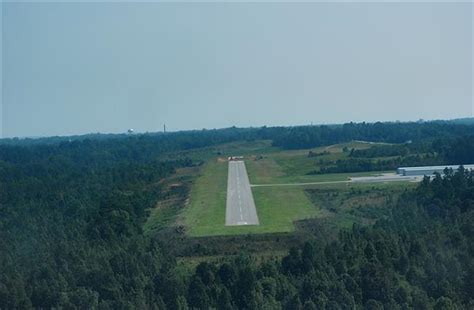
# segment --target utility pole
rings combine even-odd
[[[163,129],[163,133],[166,133],[166,124],[164,124]]]

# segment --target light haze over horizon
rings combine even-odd
[[[2,129],[0,137],[68,135],[94,132],[121,133],[131,127],[140,132],[162,130],[165,122],[168,130],[261,126],[342,123],[352,121],[384,121],[428,119],[448,119],[473,116],[472,3],[138,3],[2,3]]]

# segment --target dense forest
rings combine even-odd
[[[307,243],[301,248],[292,248],[286,257],[256,266],[249,257],[243,256],[219,266],[203,263],[198,266],[188,285],[173,284],[171,296],[187,296],[188,303],[201,309],[215,308],[222,309],[350,309],[358,308],[375,309],[466,309],[474,307],[474,262],[472,258],[474,253],[474,173],[461,170],[454,173],[449,171],[443,179],[439,174],[431,182],[427,177],[415,191],[405,193],[391,211],[391,217],[379,221],[372,227],[355,227],[350,231],[341,231],[338,241],[326,245]],[[173,300],[166,300],[169,308],[174,308]]]
[[[141,227],[147,215],[146,209],[152,207],[161,196],[160,180],[173,173],[176,168],[191,165],[188,160],[160,161],[156,159],[142,160],[132,152],[123,152],[110,146],[98,146],[93,142],[86,141],[76,144],[60,145],[52,149],[40,146],[25,150],[20,147],[2,148],[0,164],[0,267],[0,308],[19,308],[64,306],[68,307],[74,305],[80,308],[89,308],[100,303],[102,308],[110,308],[158,304],[155,294],[149,291],[153,279],[167,259],[154,241],[143,237]]]
[[[0,308],[80,308],[120,309],[131,308],[154,309],[347,309],[359,308],[376,309],[454,309],[474,307],[474,174],[466,171],[447,172],[446,176],[423,181],[415,191],[407,191],[392,208],[389,217],[381,219],[373,226],[354,226],[350,231],[342,230],[335,242],[314,241],[291,249],[286,256],[257,263],[251,255],[243,254],[222,263],[201,262],[192,272],[178,269],[176,259],[157,238],[143,234],[142,227],[148,215],[148,209],[165,196],[161,181],[181,168],[200,164],[183,156],[168,156],[174,152],[242,140],[270,139],[276,147],[295,148],[328,144],[355,139],[392,142],[426,141],[428,150],[446,162],[473,161],[473,126],[444,123],[379,123],[304,127],[209,130],[179,133],[126,136],[104,136],[18,140],[1,140],[0,148]],[[393,156],[410,156],[412,146],[405,146],[408,150],[373,150],[361,157],[378,157],[377,152],[387,152]],[[351,160],[358,160],[355,151]]]

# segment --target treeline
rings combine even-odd
[[[287,128],[276,136],[273,137],[273,145],[287,149],[296,149],[309,148],[333,144],[355,140],[360,140],[376,142],[403,143],[410,141],[417,142],[425,140],[431,140],[435,137],[440,138],[447,138],[473,134],[474,130],[474,126],[470,125],[462,125],[444,122],[408,123],[378,123],[350,123],[342,125],[324,126],[306,126]]]
[[[351,149],[348,157],[359,158],[372,158],[383,157],[406,156],[411,154],[430,153],[434,155],[435,151],[433,147],[433,143],[427,142],[421,142],[413,143],[398,144],[374,145],[369,148],[365,149]]]
[[[382,171],[395,170],[399,167],[404,166],[414,166],[437,165],[442,165],[445,161],[441,158],[434,155],[427,154],[425,155],[411,155],[386,159],[381,159],[375,160],[368,158],[357,158],[341,159],[337,160],[331,165],[322,166],[317,170],[312,171],[307,174],[342,173],[350,173],[374,171]]]
[[[258,139],[269,139],[270,133],[264,128],[259,129],[245,128],[226,128],[228,129],[193,131],[187,131],[163,134],[112,135],[90,135],[70,137],[57,137],[37,139],[6,139],[0,140],[0,160],[17,163],[24,163],[28,161],[46,159],[51,156],[61,155],[70,158],[80,165],[94,166],[130,160],[141,162],[151,160],[165,153],[187,150],[235,141],[250,141]],[[272,129],[271,134],[276,132],[280,129]]]
[[[449,138],[437,139],[431,142],[426,141],[415,143],[388,145],[379,145],[373,146],[367,149],[353,150],[350,151],[349,157],[356,158],[375,158],[379,157],[404,156],[416,154],[425,154],[430,155],[430,157],[437,155],[442,160],[448,164],[465,164],[474,163],[474,137],[473,132],[469,132],[469,135],[460,136],[458,137],[454,136]]]
[[[352,149],[349,154],[349,158],[339,159],[333,162],[321,160],[319,162],[319,168],[307,173],[311,174],[340,173],[349,173],[373,171],[384,171],[393,170],[403,166],[420,166],[458,164],[470,164],[474,163],[474,136],[466,136],[438,139],[431,142],[422,141],[418,143],[387,145],[379,145],[373,146],[367,149],[356,150]]]
[[[433,147],[438,153],[442,155],[449,164],[474,164],[474,136],[471,131],[471,135],[458,137],[453,139],[438,139],[433,143]]]
[[[105,146],[126,141],[125,145],[134,145],[146,150],[164,152],[168,151],[183,150],[235,141],[272,140],[273,146],[289,149],[295,149],[310,148],[355,140],[360,140],[376,142],[403,143],[410,141],[417,143],[421,141],[439,139],[446,139],[470,135],[474,132],[474,125],[470,123],[461,123],[434,121],[421,123],[415,122],[395,123],[391,122],[361,123],[348,123],[341,125],[302,126],[286,127],[276,127],[238,128],[234,127],[222,129],[200,130],[164,133],[149,133],[132,135],[118,134],[92,134],[80,136],[62,137],[54,137],[35,139],[0,139],[0,145],[19,145],[23,146],[40,145],[58,146],[67,143],[75,143],[79,142],[94,143]]]

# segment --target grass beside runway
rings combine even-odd
[[[213,160],[204,165],[201,175],[196,180],[191,192],[189,204],[183,212],[182,219],[187,228],[187,234],[194,237],[203,236],[247,234],[263,233],[290,232],[294,230],[293,221],[318,216],[319,210],[313,207],[309,198],[302,187],[268,188],[252,188],[260,224],[256,226],[225,226],[225,216],[228,162]]]
[[[305,193],[303,187],[261,187],[252,189],[261,227],[261,232],[290,232],[295,230],[294,221],[311,218],[317,218],[320,214],[320,210],[313,206],[309,198]]]
[[[325,151],[324,155],[313,157],[308,157],[309,149],[301,150],[275,150],[266,153],[259,158],[256,157],[246,160],[247,169],[251,184],[274,184],[297,183],[322,182],[329,181],[342,181],[346,180],[350,177],[373,176],[383,173],[394,171],[381,171],[350,173],[318,174],[309,174],[309,173],[320,168],[320,161],[335,161],[339,159],[347,159],[349,153],[343,151],[344,147],[348,150],[353,149],[365,149],[371,146],[366,143],[354,141],[345,143],[311,149],[312,152],[321,154]]]
[[[192,187],[189,203],[181,214],[181,220],[187,228],[187,234],[191,236],[206,236],[288,232],[294,231],[294,221],[311,218],[320,218],[328,216],[329,209],[321,207],[314,191],[309,196],[308,187],[319,188],[324,185],[304,186],[257,187],[252,188],[260,225],[256,226],[225,226],[228,162],[223,159],[219,160],[214,158],[209,160],[202,168],[201,174],[196,180]],[[328,151],[325,155],[316,158],[307,156],[309,150],[287,151],[275,150],[263,143],[255,143],[252,149],[247,150],[245,163],[251,184],[270,184],[319,182],[347,180],[348,176],[366,176],[380,174],[380,172],[346,173],[314,175],[305,174],[316,167],[320,159],[331,160],[347,157],[347,153],[343,152],[344,145],[348,148],[367,148],[367,144],[356,142],[315,149],[315,152]],[[345,213],[344,217],[338,218],[338,225],[347,227],[357,221],[352,213]],[[333,187],[343,191],[348,189],[346,183]],[[227,153],[222,150],[218,153],[224,158]],[[350,185],[360,188],[365,185]]]
[[[288,169],[285,171],[281,166],[278,160],[269,157],[259,160],[250,160],[246,161],[247,169],[251,185],[252,184],[278,184],[303,183],[337,181],[345,181],[352,177],[375,176],[384,173],[394,172],[392,171],[377,171],[369,172],[347,173],[321,174],[308,175],[300,172],[303,168],[297,166],[293,171]],[[308,165],[305,162],[304,165]],[[305,172],[306,174],[309,170]]]
[[[182,219],[187,229],[187,233],[192,236],[219,235],[221,230],[225,223],[226,192],[227,186],[227,181],[228,165],[227,161],[221,161],[214,159],[208,162],[202,169],[201,175],[197,178],[191,189],[189,204],[185,208],[182,215]]]

